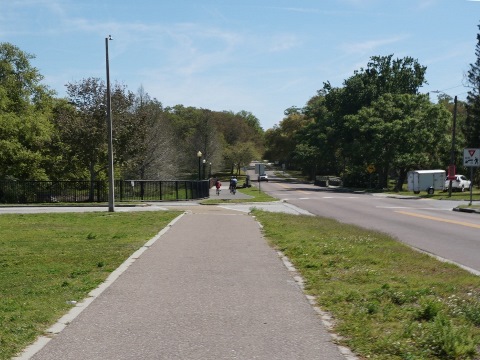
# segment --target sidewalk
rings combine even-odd
[[[269,247],[261,234],[261,229],[252,217],[243,213],[214,206],[197,206],[180,217],[159,236],[147,244],[143,253],[138,252],[122,267],[126,270],[87,306],[79,302],[72,312],[85,309],[49,341],[36,353],[24,355],[22,359],[46,360],[119,359],[200,359],[204,360],[239,359],[291,360],[296,359],[345,360],[349,357],[342,354],[326,330],[320,318],[301,290],[290,271],[284,266],[276,251]]]

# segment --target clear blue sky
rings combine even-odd
[[[110,80],[122,83],[135,93],[141,85],[147,93],[167,106],[180,104],[220,111],[249,111],[257,117],[265,130],[281,122],[285,109],[294,106],[302,107],[328,80],[336,87],[367,63],[371,56],[392,54],[399,58],[411,56],[427,67],[426,77],[429,84],[421,89],[424,93],[439,90],[464,98],[468,89],[464,87],[464,75],[475,60],[476,38],[480,21],[480,1],[454,0],[162,0],[0,0],[0,42],[8,42],[37,57],[31,63],[45,76],[43,83],[64,97],[66,83],[93,77],[105,79],[105,37],[111,34],[114,40],[109,42]],[[432,100],[436,101],[436,95],[431,94]]]

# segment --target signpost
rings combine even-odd
[[[257,174],[261,175],[265,173],[265,164],[257,163],[255,165],[255,174]]]
[[[456,176],[455,178],[456,172],[456,168],[454,164],[448,166],[448,180],[453,181],[451,180],[455,180]]]
[[[372,186],[372,176],[376,169],[374,165],[373,164],[369,164],[367,167],[367,171],[369,174],[369,187],[371,190]]]
[[[465,148],[464,151],[464,166],[473,168],[474,167],[479,167],[480,165],[480,149],[476,148]]]
[[[258,179],[259,193],[261,190],[261,182],[259,176],[265,174],[265,164],[260,163],[256,163],[255,166],[255,174],[259,174]]]
[[[466,167],[470,167],[470,179],[471,183],[470,190],[470,204],[468,205],[472,205],[473,179],[473,168],[476,167],[480,167],[480,149],[478,148],[465,148],[464,151],[464,157],[463,155],[464,160],[463,165]]]

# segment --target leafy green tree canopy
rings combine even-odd
[[[18,114],[28,110],[29,105],[43,106],[45,103],[49,104],[50,98],[55,93],[40,82],[44,79],[38,69],[32,66],[30,62],[35,56],[22,51],[17,47],[9,43],[0,43],[0,87],[2,90],[2,102],[0,103],[4,111],[16,113]]]
[[[343,87],[339,89],[334,89],[328,82],[324,84],[324,90],[326,94],[326,103],[329,110],[334,112],[339,116],[350,114],[354,114],[359,111],[362,107],[367,106],[384,94],[418,94],[419,88],[426,83],[425,77],[426,67],[419,64],[418,61],[410,57],[406,57],[401,59],[393,59],[393,54],[386,56],[373,56],[365,69],[363,68],[354,72],[354,75],[344,81]]]
[[[352,163],[366,169],[367,165],[373,164],[380,175],[379,187],[387,187],[387,175],[392,171],[396,171],[400,178],[399,184],[400,188],[408,170],[415,169],[434,164],[440,166],[442,162],[442,155],[448,155],[448,148],[449,140],[446,134],[451,116],[444,106],[431,103],[427,95],[393,94],[388,93],[382,96],[368,107],[362,108],[357,114],[346,116],[346,130],[353,134],[354,141],[351,148]]]
[[[465,134],[468,147],[480,147],[480,32],[477,35],[477,42],[475,51],[476,61],[470,65],[470,69],[467,73],[467,80],[471,89],[468,93],[467,98],[467,118],[465,124]],[[480,29],[480,25],[478,25],[479,31]]]
[[[47,179],[47,175],[43,165],[48,160],[48,144],[51,138],[53,129],[50,120],[53,97],[53,92],[41,83],[42,77],[37,69],[31,65],[29,61],[35,57],[22,51],[17,47],[8,43],[0,43],[0,178],[31,179]]]

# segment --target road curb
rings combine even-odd
[[[465,208],[461,208],[457,207],[458,208],[453,208],[453,211],[469,213],[475,213],[480,214],[480,209]]]

